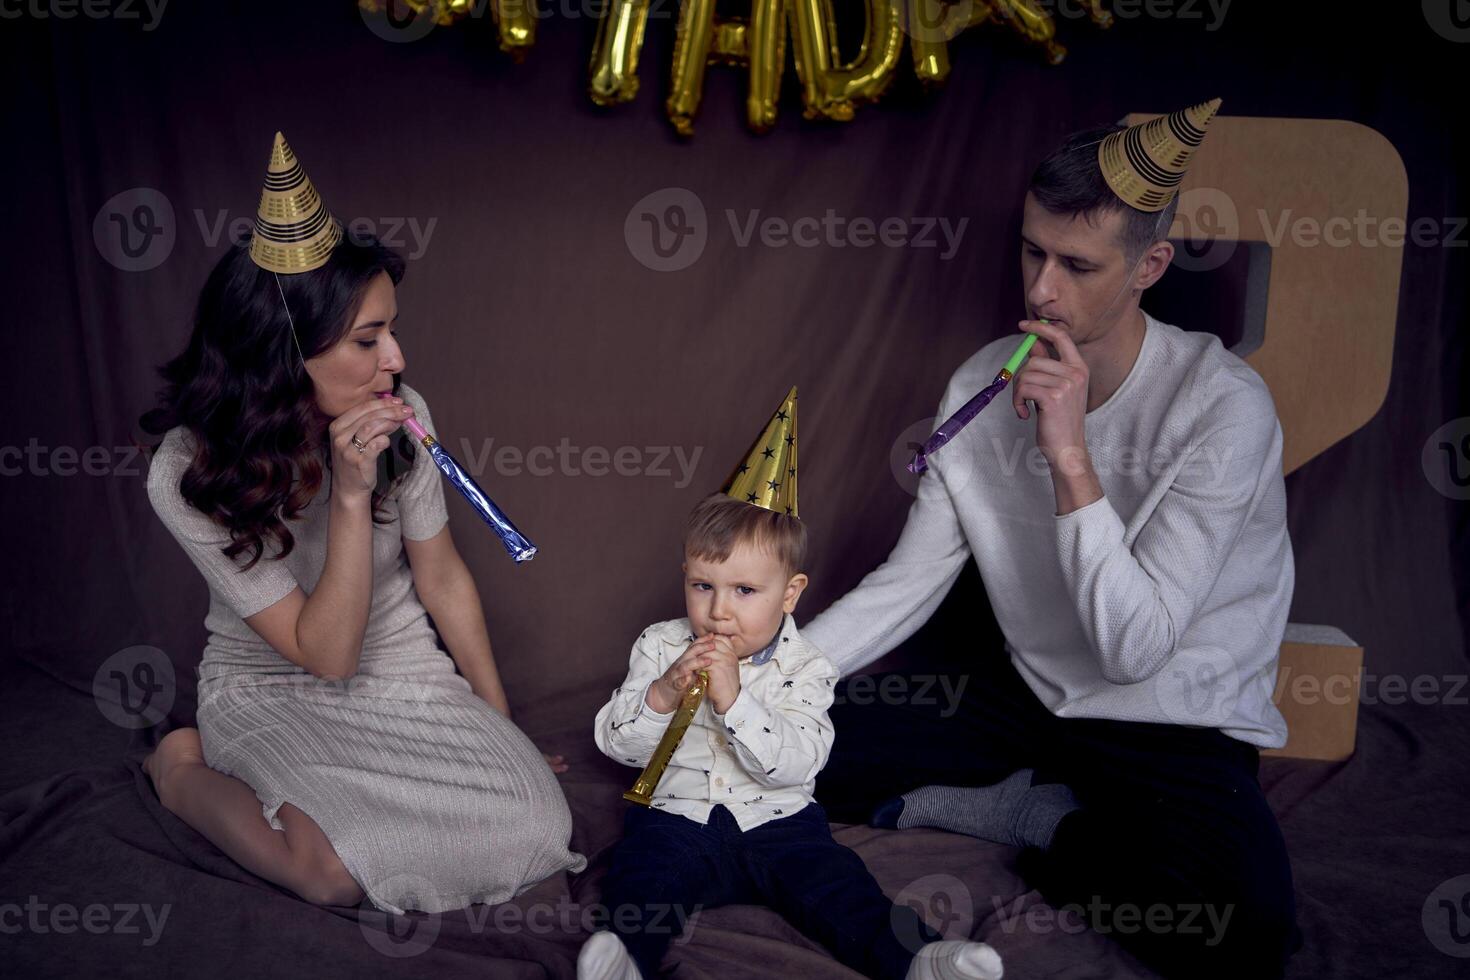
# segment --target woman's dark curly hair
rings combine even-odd
[[[249,551],[248,570],[261,558],[266,537],[276,541],[281,558],[292,552],[295,540],[284,522],[296,517],[316,495],[331,464],[330,446],[312,381],[301,362],[332,349],[349,331],[371,280],[385,271],[396,285],[405,273],[402,257],[369,236],[349,235],[342,240],[319,269],[277,277],[253,263],[246,243],[234,243],[211,271],[198,302],[192,334],[185,350],[158,369],[167,384],[158,391],[158,405],[141,416],[139,426],[154,436],[183,424],[195,437],[198,451],[180,481],[180,494],[192,506],[230,530],[233,543],[223,550],[228,558]],[[374,523],[388,523],[377,512],[383,501],[411,467],[417,450],[401,428],[393,436],[389,450],[379,455],[379,480],[371,499]],[[284,295],[301,349],[298,355]],[[400,376],[394,375],[393,392],[400,390]]]

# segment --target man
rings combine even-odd
[[[849,675],[894,648],[928,619],[973,555],[1006,643],[1004,652],[963,647],[952,652],[969,678],[957,705],[838,696],[832,715],[838,738],[816,794],[834,819],[894,827],[935,826],[1023,847],[1021,869],[1054,906],[1069,906],[1166,976],[1273,977],[1299,942],[1290,867],[1281,834],[1257,781],[1258,749],[1284,744],[1287,728],[1270,698],[1294,580],[1282,475],[1282,435],[1270,394],[1259,376],[1214,337],[1158,322],[1140,309],[1140,296],[1163,275],[1174,253],[1166,237],[1184,172],[1220,102],[1215,101],[1128,129],[1110,127],[1075,135],[1036,169],[1024,201],[1021,266],[1030,317],[1019,325],[1040,338],[1002,398],[931,456],[901,535],[889,558],[811,624],[807,636]],[[945,419],[995,376],[1023,335],[1013,333],[982,348],[955,372],[939,408]]]

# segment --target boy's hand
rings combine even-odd
[[[708,694],[713,710],[722,715],[732,706],[740,691],[739,662],[729,637],[717,634],[709,634],[694,645],[706,644],[694,663],[694,670],[708,670],[710,679]]]
[[[676,707],[700,668],[696,663],[712,646],[712,637],[708,635],[694,642],[658,679],[651,683],[645,696],[646,703],[654,710],[662,714],[671,711]]]

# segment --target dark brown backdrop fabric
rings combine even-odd
[[[154,368],[182,347],[200,284],[222,249],[199,226],[252,215],[273,132],[282,129],[337,215],[434,225],[399,291],[408,381],[426,395],[443,439],[456,454],[505,447],[638,447],[644,467],[663,446],[701,455],[687,486],[670,458],[670,475],[511,475],[480,467],[483,485],[542,548],[534,563],[517,568],[457,496],[448,500],[454,534],[480,586],[498,658],[514,705],[614,686],[639,627],[680,613],[678,528],[689,507],[723,478],[790,384],[801,386],[802,510],[817,544],[804,620],[849,588],[891,548],[912,498],[890,468],[890,449],[908,427],[932,415],[947,375],[975,348],[1013,329],[1022,312],[1016,227],[1028,171],[1067,132],[1137,111],[1162,111],[1220,94],[1227,114],[1355,119],[1386,134],[1404,158],[1411,186],[1410,218],[1464,214],[1463,160],[1452,143],[1466,48],[1435,35],[1414,3],[1368,17],[1329,5],[1236,2],[1217,31],[1194,19],[1124,19],[1108,34],[1064,21],[1070,59],[1053,69],[999,30],[976,30],[953,43],[954,74],[945,92],[923,99],[909,83],[847,126],[805,124],[789,90],[775,132],[756,138],[742,126],[743,74],[712,68],[694,141],[679,142],[662,119],[672,24],[650,25],[638,102],[612,112],[596,111],[583,94],[592,20],[551,16],[524,65],[499,56],[488,19],[390,45],[365,28],[352,2],[172,4],[151,32],[132,21],[25,17],[2,24],[8,221],[5,234],[6,446],[106,448],[111,474],[5,476],[5,654],[86,690],[100,662],[125,646],[156,645],[191,675],[204,642],[205,586],[148,506],[143,465],[125,452],[156,387]],[[1287,480],[1298,577],[1292,619],[1338,626],[1366,646],[1369,671],[1442,676],[1465,673],[1466,511],[1430,486],[1419,459],[1431,431],[1470,412],[1464,393],[1464,232],[1458,248],[1406,247],[1393,375],[1385,407],[1368,425]],[[967,220],[956,255],[939,248],[739,247],[727,219],[822,217],[829,208],[843,217]],[[633,259],[623,229],[634,202],[671,186],[692,190],[707,211],[708,247],[687,270],[657,273]],[[103,202],[136,186],[157,189],[173,206],[176,240],[168,259],[149,271],[124,272],[105,261],[92,235]]]

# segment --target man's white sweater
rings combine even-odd
[[[847,675],[872,662],[913,634],[932,614],[973,554],[1014,666],[1043,704],[1059,717],[1094,717],[1214,727],[1261,748],[1284,745],[1287,727],[1271,699],[1294,580],[1282,468],[1282,434],[1270,393],[1257,373],[1208,333],[1188,332],[1145,315],[1147,333],[1128,376],[1106,402],[1086,414],[1084,437],[1105,496],[1058,517],[1050,468],[1035,443],[1035,419],[1018,419],[1006,391],[953,440],[932,455],[898,542],[885,562],[807,626],[805,633]],[[937,413],[943,421],[993,378],[1018,344],[1019,333],[988,344],[958,368]],[[961,658],[995,655],[979,649],[961,651]]]

